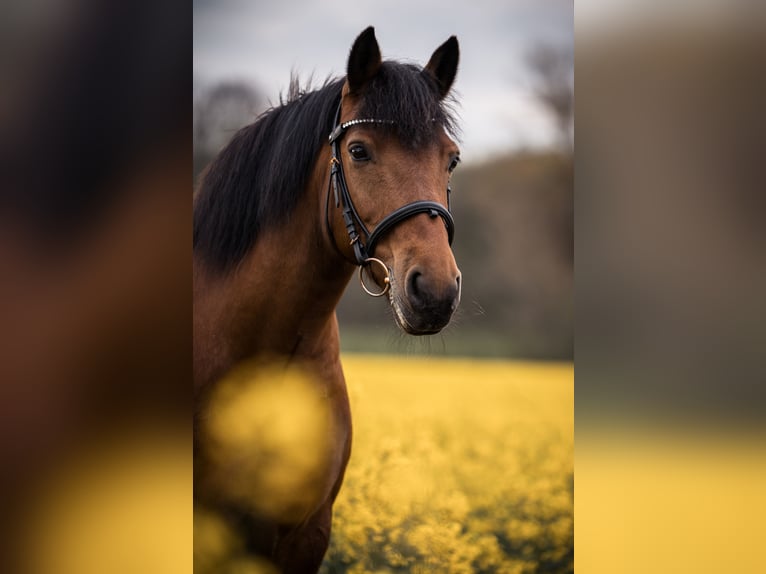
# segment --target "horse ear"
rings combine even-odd
[[[459,57],[459,45],[456,37],[452,36],[435,50],[424,70],[428,72],[436,79],[438,84],[440,97],[443,98],[447,95],[454,81],[457,72]]]
[[[382,63],[380,50],[375,36],[374,27],[370,26],[363,31],[357,38],[352,46],[348,61],[347,70],[347,79],[351,93],[357,91],[373,78],[377,73]]]

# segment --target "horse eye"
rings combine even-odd
[[[460,162],[461,161],[459,157],[455,156],[456,157],[453,157],[448,167],[448,171],[451,173],[454,171]]]
[[[352,144],[349,148],[349,152],[353,160],[358,161],[366,161],[370,159],[370,157],[366,149],[363,145],[359,144]]]

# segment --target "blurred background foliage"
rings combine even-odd
[[[391,321],[389,306],[368,299],[353,280],[338,309],[344,351],[418,353],[564,359],[573,358],[573,320],[572,297],[573,263],[573,58],[571,49],[542,43],[529,48],[524,57],[528,75],[525,90],[546,111],[557,135],[546,147],[517,147],[479,157],[466,157],[453,177],[453,210],[457,227],[453,248],[464,278],[462,302],[452,325],[439,336],[415,339],[402,336]],[[194,176],[196,182],[201,170],[241,126],[249,124],[271,105],[262,89],[245,80],[228,80],[207,84],[195,77],[194,104]]]

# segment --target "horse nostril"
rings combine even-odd
[[[440,314],[451,313],[457,308],[460,298],[461,283],[459,274],[452,283],[442,283],[434,282],[429,276],[424,274],[417,269],[413,269],[408,272],[406,283],[406,295],[413,310],[417,312],[424,312]]]
[[[408,295],[412,303],[417,304],[422,303],[422,274],[418,271],[411,271],[408,278]]]

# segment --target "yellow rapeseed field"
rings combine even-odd
[[[357,573],[564,573],[573,571],[573,368],[571,364],[459,359],[348,355],[343,358],[354,423],[353,451],[342,489],[335,503],[331,544],[321,569],[322,574]],[[318,492],[311,488],[325,458],[328,414],[310,372],[252,363],[234,370],[216,387],[203,428],[202,449],[213,463],[209,487],[234,503],[276,520],[290,520],[315,503]],[[196,574],[274,574],[276,569],[247,555],[241,536],[224,519],[208,509],[196,508],[194,520],[194,567]]]
[[[321,574],[405,572],[465,573],[484,572],[516,574],[544,572],[556,573],[573,572],[573,366],[569,364],[348,355],[343,359],[354,421],[354,446],[345,481],[335,506],[331,544]]]

